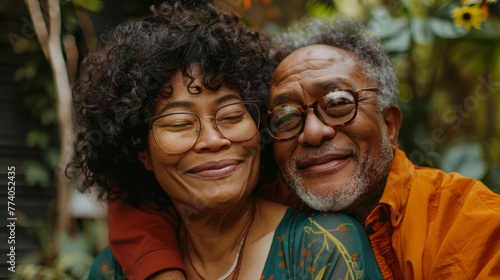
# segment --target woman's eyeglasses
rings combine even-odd
[[[258,102],[238,102],[226,105],[218,109],[213,116],[206,116],[201,118],[195,114],[186,112],[173,113],[149,118],[148,121],[150,127],[155,141],[162,151],[168,154],[179,154],[190,150],[196,143],[200,135],[202,128],[201,122],[205,119],[213,118],[213,125],[220,135],[220,136],[233,142],[241,142],[251,139],[257,132],[259,128],[260,118],[260,114]]]

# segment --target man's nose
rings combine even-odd
[[[311,107],[306,114],[306,119],[304,124],[304,128],[302,132],[298,137],[298,141],[300,144],[314,146],[319,146],[325,141],[334,137],[336,133],[335,129],[331,126],[325,124],[314,112]]]

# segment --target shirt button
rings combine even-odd
[[[369,225],[368,223],[366,230],[368,235],[370,235],[374,233],[373,226],[371,223]]]

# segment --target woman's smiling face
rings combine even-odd
[[[252,135],[250,139],[239,142],[232,142],[221,135],[214,125],[214,114],[219,110],[226,110],[228,104],[242,101],[240,94],[236,91],[223,86],[214,91],[204,88],[200,82],[203,75],[195,70],[191,75],[196,79],[190,86],[197,86],[201,89],[201,93],[193,94],[188,91],[189,78],[184,77],[179,70],[171,78],[169,84],[172,88],[172,96],[166,99],[158,99],[155,104],[152,116],[158,116],[175,113],[190,113],[198,116],[201,121],[201,130],[198,138],[189,150],[178,153],[167,153],[158,146],[162,136],[157,133],[153,137],[153,129],[149,132],[147,149],[138,155],[146,169],[153,171],[159,183],[177,205],[195,207],[189,211],[200,211],[207,207],[213,209],[222,208],[237,204],[250,194],[256,185],[259,175],[260,151],[260,137],[258,132]],[[237,108],[228,112],[232,123],[234,116],[238,117],[236,128],[231,136],[237,138],[239,133],[246,133],[253,128],[257,132],[257,126],[254,121],[240,120],[241,114],[238,108],[246,107],[230,106]],[[185,119],[181,118],[173,118],[168,127],[170,135],[178,133],[179,127],[183,127]],[[185,139],[176,141],[171,141],[159,145],[171,145],[184,146]],[[225,132],[221,122],[218,129],[228,136],[230,131]],[[175,116],[189,117],[193,115],[184,114]],[[196,135],[196,129],[191,133]]]

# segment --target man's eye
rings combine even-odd
[[[273,119],[272,125],[274,129],[281,132],[290,131],[294,130],[295,129],[300,126],[302,122],[302,118],[301,114],[297,112],[298,113],[291,113],[285,114],[280,117],[274,118]]]
[[[320,109],[329,116],[335,118],[342,117],[350,113],[355,107],[355,103],[354,98],[350,92],[344,91],[334,91],[329,93],[323,97],[319,104]]]
[[[345,98],[336,98],[338,99],[333,99],[327,100],[327,103],[322,106],[322,107],[326,109],[331,108],[335,109],[336,108],[341,108],[341,107],[353,105],[354,103],[353,101]]]

